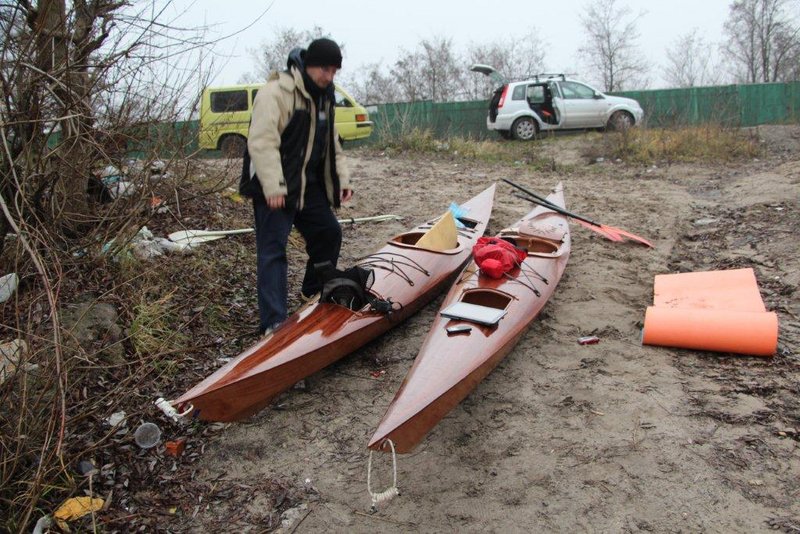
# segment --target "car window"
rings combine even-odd
[[[246,90],[234,90],[232,91],[219,91],[211,93],[210,98],[212,112],[219,113],[225,112],[248,111],[248,95]]]
[[[258,89],[253,89],[252,92],[252,100],[254,103],[257,93],[258,93]]]
[[[531,103],[536,104],[540,104],[545,102],[545,87],[542,85],[533,85],[528,87],[528,99]]]
[[[569,81],[562,81],[560,84],[563,96],[566,99],[593,99],[595,92],[592,88],[577,82]]]
[[[512,100],[525,100],[526,86],[522,84],[515,87],[512,94]]]
[[[353,107],[353,103],[346,98],[343,94],[338,91],[335,91],[335,105],[338,107]]]

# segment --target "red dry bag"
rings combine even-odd
[[[510,271],[520,264],[527,256],[527,252],[514,246],[506,240],[493,237],[481,237],[473,247],[473,256],[482,273],[492,278],[499,279],[506,273]]]

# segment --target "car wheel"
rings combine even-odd
[[[538,126],[534,119],[527,117],[521,117],[514,122],[511,129],[511,134],[514,139],[526,141],[534,139],[538,132]]]
[[[618,111],[613,113],[608,122],[607,127],[609,130],[620,131],[624,131],[633,126],[634,122],[633,116],[629,113],[624,111]]]
[[[245,138],[239,135],[228,135],[221,140],[220,145],[220,150],[225,158],[239,158],[243,156],[245,145],[246,147],[246,142]]]

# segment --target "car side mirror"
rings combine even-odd
[[[595,91],[593,97],[595,99],[604,99],[604,95],[601,93],[597,91]]]

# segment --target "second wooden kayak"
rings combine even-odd
[[[567,218],[544,207],[537,207],[511,227],[503,230],[497,236],[527,251],[527,257],[515,268],[499,279],[490,278],[480,272],[474,260],[468,264],[448,293],[412,367],[367,446],[374,450],[389,450],[385,445],[391,439],[398,453],[409,453],[441,419],[474,389],[477,385],[513,348],[552,295],[564,271],[570,252],[571,245]],[[449,318],[443,315],[456,303],[467,304],[468,315],[478,313],[469,319]],[[546,200],[560,207],[564,207],[563,187],[559,184]],[[495,320],[496,325],[480,324]]]

